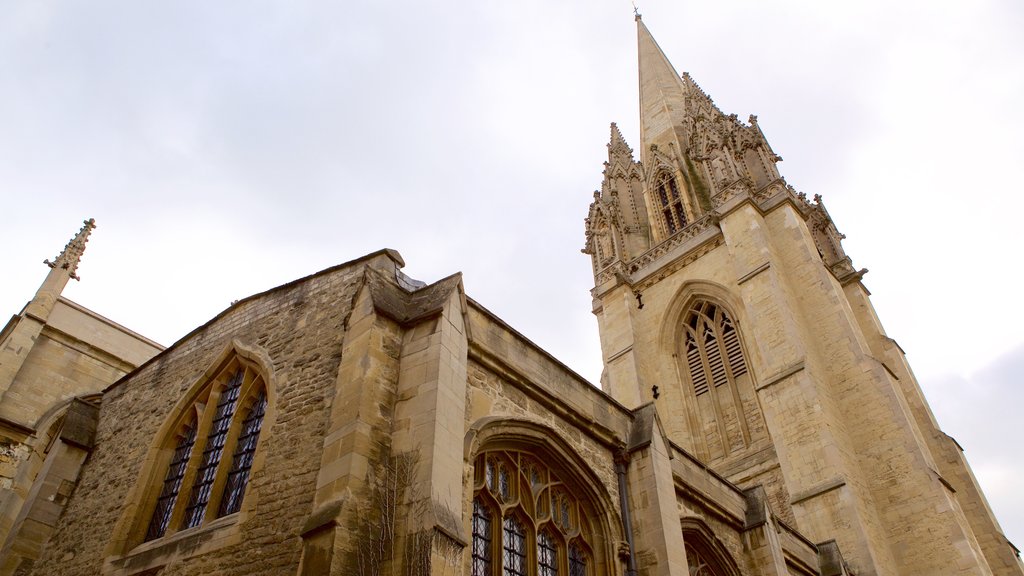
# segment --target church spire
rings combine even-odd
[[[685,125],[687,90],[683,80],[663,52],[638,14],[636,18],[638,37],[638,54],[640,105],[641,162],[648,166],[651,145],[655,145],[661,148],[674,147],[677,153],[684,149],[685,137],[683,132]]]
[[[85,245],[92,231],[95,227],[95,219],[90,219],[83,222],[83,226],[75,237],[67,244],[62,252],[56,257],[54,261],[44,260],[45,264],[54,269],[67,270],[67,276],[76,280],[80,280],[76,273],[77,268],[86,247]]]

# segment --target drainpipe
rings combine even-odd
[[[623,521],[628,547],[628,555],[626,576],[636,576],[637,574],[635,555],[635,549],[632,524],[628,500],[628,488],[626,479],[627,467],[630,459],[628,453],[624,448],[617,453],[615,461],[616,472],[618,480],[618,488],[620,499],[620,510]]]

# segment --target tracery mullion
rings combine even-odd
[[[715,422],[718,429],[724,455],[728,456],[731,451],[728,440],[722,409],[718,398],[717,387],[714,382],[704,336],[706,329],[709,325],[705,311],[708,303],[704,302],[698,312],[697,331],[697,346],[701,355],[702,365],[709,382],[709,390],[714,412]],[[712,335],[714,331],[712,327]]]
[[[737,413],[737,417],[744,445],[744,447],[750,446],[751,442],[748,426],[745,415],[745,411],[740,397],[736,379],[733,373],[731,362],[725,342],[725,336],[723,326],[723,317],[724,313],[721,308],[716,306],[713,329],[716,336],[715,340],[722,358],[723,363],[726,373],[726,377]]]
[[[537,556],[535,564],[537,567],[538,576],[557,576],[560,569],[561,559],[561,555],[558,553],[560,548],[556,539],[552,536],[550,527],[542,530],[538,528],[535,533],[537,534]]]
[[[668,182],[672,195],[672,203],[673,213],[676,218],[679,229],[685,228],[687,224],[687,220],[678,185],[675,178],[670,176]]]
[[[529,565],[529,545],[528,528],[521,515],[512,510],[503,510],[498,523],[498,547],[500,552],[498,565],[502,576],[526,576]]]
[[[267,405],[267,399],[265,390],[259,390],[248,406],[239,426],[237,426],[238,436],[233,444],[234,448],[231,464],[227,471],[218,512],[218,517],[230,514],[239,511],[244,494],[247,488],[249,476],[260,435]]]
[[[184,519],[198,472],[208,439],[208,435],[220,394],[220,390],[211,389],[203,402],[197,401],[192,408],[196,411],[196,440],[191,451],[182,480],[182,488],[173,508],[168,529],[164,531],[166,535],[185,528]]]
[[[494,535],[496,525],[500,524],[500,514],[495,514],[495,507],[488,505],[479,495],[474,498],[474,503],[472,527],[471,576],[493,576],[495,552],[495,544],[501,540]]]
[[[183,431],[177,435],[177,441],[171,460],[168,465],[164,480],[144,538],[146,541],[162,537],[171,525],[174,509],[178,501],[196,439],[196,424],[194,418],[183,427]]]
[[[182,529],[198,526],[206,519],[210,506],[210,501],[214,494],[215,483],[224,451],[228,445],[228,436],[243,383],[249,370],[238,367],[228,381],[222,386],[216,396],[216,403],[208,425],[206,438],[191,489],[182,524]]]
[[[249,414],[249,410],[255,391],[264,387],[261,376],[252,367],[247,365],[235,404],[235,408],[230,420],[225,438],[224,450],[214,475],[211,490],[204,521],[213,520],[221,515],[221,500],[225,494],[225,489],[233,464],[234,455],[243,429],[244,421]]]
[[[687,420],[691,430],[701,430],[701,417],[699,407],[696,401],[697,396],[693,380],[694,376],[689,365],[689,359],[687,356],[683,362],[678,362],[674,363],[678,382],[685,382],[684,373],[688,375],[690,382],[689,392],[694,401],[690,402],[684,402]],[[704,459],[709,459],[710,449],[705,434],[693,434],[699,444],[698,449],[698,453],[703,455]],[[685,323],[683,327],[684,333],[683,342],[684,350],[686,346],[686,335],[690,333],[690,327]],[[688,394],[684,390],[683,395]]]

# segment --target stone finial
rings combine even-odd
[[[50,268],[59,268],[67,271],[68,275],[75,280],[80,280],[76,273],[77,268],[85,249],[88,238],[94,228],[96,227],[94,219],[84,220],[83,226],[75,237],[67,244],[62,252],[56,257],[54,261],[43,260]]]
[[[608,147],[610,156],[615,153],[623,153],[627,156],[632,157],[633,150],[629,147],[616,123],[612,122],[610,126],[610,137]]]

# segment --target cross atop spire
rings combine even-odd
[[[91,232],[96,227],[94,219],[84,220],[83,226],[74,238],[67,244],[62,252],[56,257],[54,261],[44,260],[45,264],[54,269],[61,269],[66,270],[69,277],[76,280],[80,280],[76,273],[77,268],[86,247],[86,243]]]

